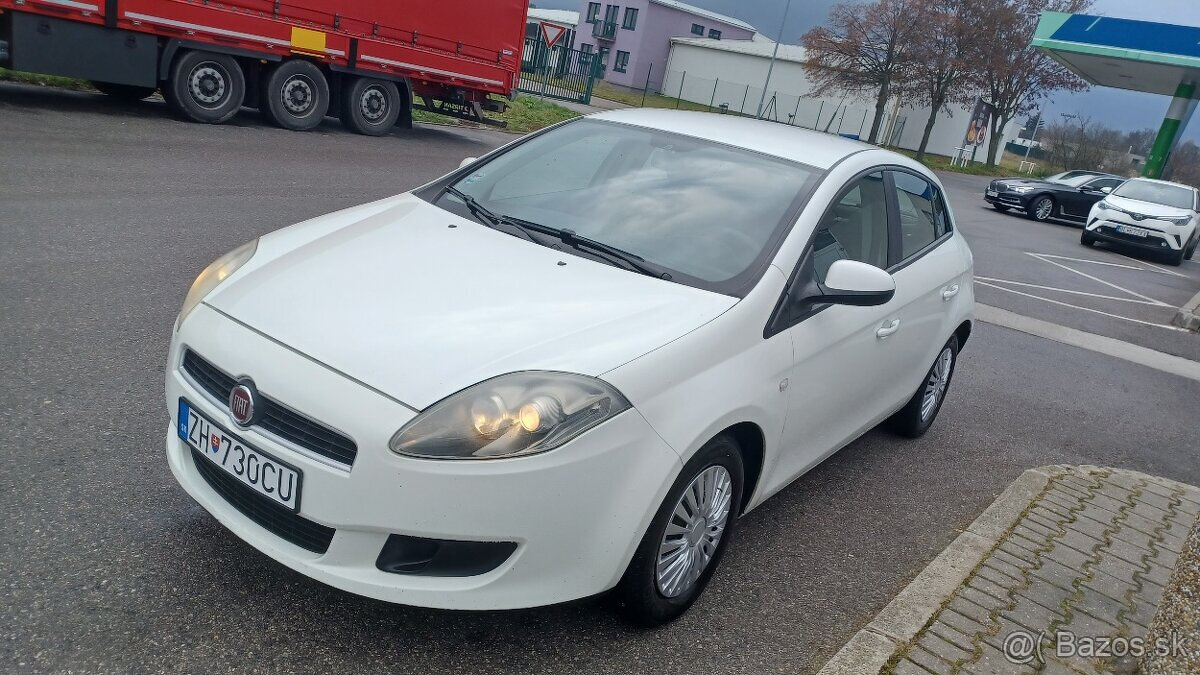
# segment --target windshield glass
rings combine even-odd
[[[542,134],[494,158],[451,185],[493,213],[554,228],[573,230],[576,234],[634,254],[655,265],[670,270],[674,280],[722,291],[720,285],[752,271],[785,230],[784,217],[820,173],[814,168],[740,149],[663,131],[583,119]],[[436,203],[461,214],[465,208],[461,199],[447,192],[438,197]]]
[[[1113,192],[1114,195],[1130,199],[1190,210],[1195,207],[1195,198],[1193,190],[1180,186],[1136,180],[1129,180]]]
[[[1055,174],[1045,177],[1045,181],[1061,182],[1067,179],[1083,176],[1091,176],[1096,174],[1085,171],[1073,170]]]
[[[1079,172],[1067,172],[1070,174],[1075,174],[1055,180],[1056,182],[1074,187],[1078,187],[1098,176],[1099,174]]]

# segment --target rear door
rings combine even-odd
[[[1086,219],[1093,205],[1105,196],[1104,188],[1108,188],[1110,192],[1122,183],[1123,179],[1112,177],[1101,177],[1090,181],[1081,186],[1074,191],[1065,191],[1061,208],[1064,215],[1076,219]]]
[[[962,252],[954,242],[952,228],[944,197],[936,186],[917,173],[896,169],[888,172],[889,194],[896,217],[892,223],[900,245],[889,271],[896,282],[896,294],[891,302],[900,325],[887,339],[890,343],[889,357],[904,363],[893,380],[879,381],[879,387],[885,391],[889,410],[896,410],[909,399],[921,383],[933,360],[952,332],[950,312],[952,301],[963,290],[968,269]]]

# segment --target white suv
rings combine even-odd
[[[1090,246],[1097,241],[1128,245],[1165,254],[1172,265],[1180,265],[1185,258],[1191,259],[1200,241],[1197,225],[1200,220],[1200,193],[1194,187],[1163,181],[1139,178],[1127,181],[1091,209],[1081,240],[1082,245]]]

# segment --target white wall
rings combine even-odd
[[[752,115],[756,112],[770,57],[724,51],[674,42],[662,94],[717,107],[728,102],[730,110]],[[775,64],[765,99],[769,102],[773,95],[776,101],[775,110],[767,109],[766,118],[818,130],[867,137],[874,116],[874,101],[854,96],[810,96],[813,87],[799,62],[778,60]],[[943,112],[938,116],[930,140],[928,152],[949,156],[962,143],[970,113],[968,108],[953,110],[953,115]],[[901,148],[917,150],[929,112],[929,108],[917,109],[901,108],[892,140]],[[1019,125],[1012,124],[1006,137],[1014,138],[1019,130]],[[884,129],[893,111],[894,100],[887,107]],[[976,155],[980,162],[986,159],[986,144]]]

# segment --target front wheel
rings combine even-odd
[[[654,626],[667,623],[682,615],[697,599],[706,587],[731,539],[742,500],[744,469],[739,446],[730,436],[721,435],[708,442],[684,467],[649,526],[617,589],[622,611],[631,622],[644,626]]]
[[[189,51],[176,58],[166,90],[168,104],[180,115],[196,122],[215,124],[222,123],[233,117],[241,107],[246,92],[244,74],[236,59],[228,55],[199,51]]]
[[[1041,222],[1048,220],[1052,215],[1055,204],[1054,199],[1048,196],[1043,195],[1034,199],[1030,204],[1027,210],[1027,216],[1032,219]]]
[[[1087,247],[1091,247],[1094,245],[1095,241],[1094,237],[1088,234],[1086,230],[1081,234],[1080,244]]]
[[[888,420],[889,427],[897,434],[911,438],[920,437],[929,429],[943,404],[956,364],[959,344],[956,336],[952,336],[939,353],[920,387],[905,406]]]

